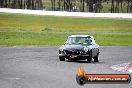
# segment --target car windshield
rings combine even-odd
[[[68,44],[76,44],[87,45],[91,45],[92,41],[90,38],[86,37],[69,37],[67,41]]]

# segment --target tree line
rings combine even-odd
[[[110,5],[109,10],[109,12],[114,13],[116,13],[123,12],[123,8],[125,8],[126,12],[131,13],[132,13],[132,0],[49,0],[50,6],[48,6],[52,8],[50,10],[56,11],[57,10],[66,11],[70,11],[74,12],[72,11],[88,12],[101,12],[103,8],[106,8],[103,5],[103,3],[107,3],[108,6],[108,4]],[[25,9],[42,9],[47,8],[42,4],[45,3],[45,1],[49,1],[47,0],[0,0],[0,7],[3,8],[10,8]]]
[[[43,5],[42,0],[0,0],[0,7],[3,8],[9,8],[22,9],[34,9],[32,10],[39,9],[43,9]]]
[[[111,6],[111,12],[117,12],[117,13],[121,10],[122,13],[123,11],[123,6],[126,6],[127,13],[130,12],[132,13],[132,0],[111,0],[112,5]]]
[[[126,12],[131,13],[132,13],[132,0],[51,0],[52,6],[52,10],[56,10],[56,9],[67,11],[74,11],[89,12],[101,12],[101,11],[103,8],[103,3],[111,4],[110,5],[109,12],[114,13],[124,12],[123,11],[123,7],[125,7]]]

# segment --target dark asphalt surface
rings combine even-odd
[[[93,63],[85,63],[85,61],[76,61],[67,62],[69,61],[61,62],[59,61],[58,56],[58,47],[38,47],[31,46],[27,47],[0,47],[0,88],[83,88],[81,87],[88,88],[132,88],[132,83],[128,84],[87,84],[83,86],[79,86],[76,82],[76,79],[75,79],[77,71],[77,66],[78,68],[81,64],[83,66],[87,73],[93,74],[91,73],[106,74],[122,73],[124,72],[119,72],[111,69],[110,67],[113,65],[129,62],[132,62],[132,47],[105,47],[100,47],[100,52],[101,52],[99,57],[100,61],[99,63],[91,62]],[[132,73],[129,74],[132,75]]]

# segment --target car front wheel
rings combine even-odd
[[[60,61],[65,61],[65,57],[59,57]]]
[[[91,63],[92,59],[92,51],[89,51],[89,57],[87,58],[87,62],[90,63]]]
[[[99,62],[98,57],[98,53],[94,58],[94,62]]]

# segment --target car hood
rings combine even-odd
[[[73,50],[71,49],[83,50],[84,46],[85,47],[87,46],[77,45],[66,45],[64,46],[65,50]]]

